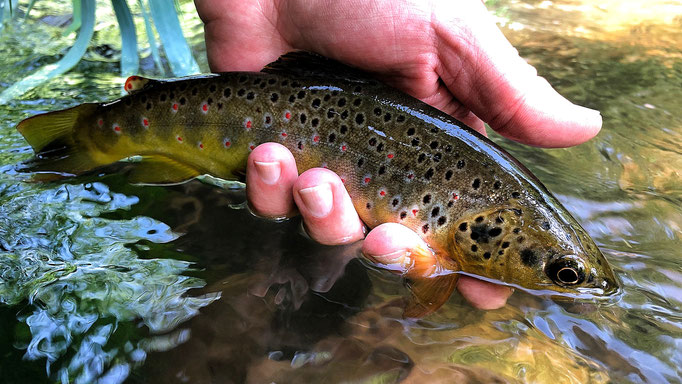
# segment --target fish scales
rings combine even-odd
[[[609,295],[617,288],[616,280],[596,245],[572,217],[525,167],[483,136],[436,109],[339,64],[314,57],[306,57],[300,70],[274,65],[269,73],[236,72],[172,81],[157,81],[134,77],[125,85],[132,94],[110,103],[86,105],[63,111],[62,120],[74,119],[67,135],[55,140],[37,136],[37,123],[28,119],[18,127],[44,159],[41,166],[75,174],[134,155],[144,157],[134,181],[154,183],[179,182],[204,173],[227,179],[242,178],[248,154],[260,143],[277,142],[290,149],[300,172],[316,167],[326,167],[340,175],[362,220],[371,228],[386,222],[402,223],[422,235],[438,256],[438,268],[414,268],[435,276],[407,275],[415,280],[427,278],[437,282],[446,270],[461,271],[530,289],[575,294]],[[444,294],[438,292],[438,285],[412,286],[419,307],[415,314],[429,313],[447,299],[457,275],[449,276]],[[48,154],[60,146],[65,145],[70,152],[57,161]],[[316,73],[314,65],[330,64],[335,72]],[[45,122],[49,114],[34,118]],[[301,65],[300,56],[293,60]]]

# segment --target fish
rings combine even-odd
[[[67,109],[33,116],[18,123],[17,129],[37,153],[30,168],[36,172],[75,177],[129,157],[141,159],[128,176],[133,184],[176,184],[204,175],[230,180],[244,180],[247,157],[257,145],[268,142],[280,143],[292,152],[300,172],[320,166],[339,174],[362,221],[370,228],[389,222],[399,223],[416,231],[430,248],[413,250],[411,267],[404,275],[411,294],[405,309],[405,317],[422,317],[435,311],[449,299],[460,274],[468,275],[554,297],[605,298],[619,292],[619,284],[609,264],[593,240],[563,206],[525,166],[492,141],[451,116],[381,82],[366,73],[333,60],[307,52],[291,52],[268,65],[260,72],[230,72],[164,80],[131,76],[124,85],[129,95],[105,103],[87,103]],[[426,265],[419,260],[432,259],[435,254],[436,264]]]

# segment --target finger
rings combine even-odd
[[[563,147],[579,144],[595,136],[601,128],[602,121],[599,112],[573,104],[555,91],[548,82],[536,74],[536,70],[522,59],[494,23],[492,17],[479,1],[456,2],[460,13],[468,14],[469,18],[464,21],[455,13],[440,9],[438,14],[453,15],[449,20],[435,25],[436,33],[441,41],[438,54],[442,64],[437,70],[446,85],[459,101],[468,107],[479,117],[504,136],[527,144],[546,147]],[[441,7],[453,7],[452,3],[440,2]]]
[[[300,175],[293,186],[293,194],[295,202],[303,218],[308,234],[319,243],[330,245],[345,244],[360,240],[364,237],[364,227],[340,178],[334,172],[321,168],[313,168]]]
[[[475,307],[481,309],[488,310],[501,308],[505,305],[508,298],[513,292],[513,289],[509,287],[495,284],[480,280],[467,276],[460,276],[457,287],[462,296]]]
[[[247,185],[246,190],[247,198],[252,209],[256,214],[268,217],[281,217],[290,216],[296,211],[291,191],[293,185],[298,176],[295,160],[289,150],[277,143],[265,143],[255,148],[249,156],[247,162]]]
[[[435,256],[429,249],[426,243],[412,230],[400,224],[394,223],[385,223],[376,227],[368,234],[363,243],[362,251],[363,255],[380,267],[410,277],[421,277],[428,276],[434,272],[437,262]]]

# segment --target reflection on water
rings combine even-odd
[[[682,209],[682,4],[666,1],[499,1],[491,5],[513,44],[557,89],[578,103],[602,110],[605,128],[595,140],[575,148],[556,150],[530,148],[496,138],[535,172],[583,224],[604,251],[624,285],[623,296],[609,304],[558,303],[518,291],[500,311],[475,311],[456,295],[438,313],[416,322],[400,318],[406,289],[396,276],[371,269],[353,257],[358,249],[319,246],[306,239],[297,220],[278,223],[253,217],[244,207],[242,191],[216,188],[196,182],[170,188],[130,186],[119,172],[111,176],[83,178],[60,184],[23,183],[14,165],[30,156],[30,149],[12,127],[21,119],[36,112],[66,107],[78,102],[111,99],[120,93],[116,63],[95,60],[81,63],[74,72],[0,107],[0,335],[0,375],[9,382],[75,381],[136,382],[361,382],[535,382],[539,383],[680,382],[682,357],[682,275],[680,271]],[[7,25],[0,37],[0,88],[64,51],[67,41],[56,28],[32,21]],[[201,42],[196,16],[186,11],[184,25],[195,33],[191,41]],[[109,42],[111,31],[99,37]]]

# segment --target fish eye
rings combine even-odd
[[[571,286],[579,284],[583,282],[585,278],[584,267],[581,261],[575,255],[567,255],[549,264],[546,270],[547,275],[558,285],[567,286]]]

